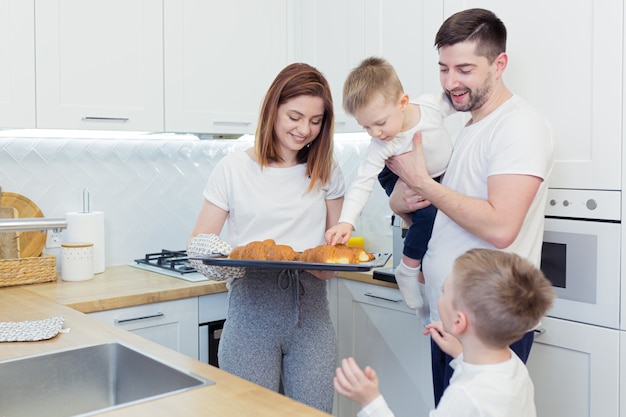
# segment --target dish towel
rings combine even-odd
[[[58,316],[41,320],[16,322],[0,322],[0,342],[14,342],[37,341],[50,339],[54,337],[60,332],[62,332],[62,327],[64,323],[64,316]]]

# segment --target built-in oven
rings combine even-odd
[[[203,362],[219,367],[218,358],[219,344],[222,330],[224,325],[228,307],[228,293],[224,292],[199,297],[199,350],[198,359]]]
[[[546,207],[544,239],[542,250],[541,269],[552,283],[557,295],[553,308],[549,311],[548,316],[589,324],[618,329],[620,325],[621,237],[621,193],[616,191],[556,189],[550,189]]]

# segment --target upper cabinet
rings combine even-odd
[[[292,17],[289,0],[270,0],[266,1],[248,0],[219,1],[214,0],[165,0],[165,130],[180,132],[239,133],[255,133],[258,115],[264,96],[274,78],[290,60],[292,47],[290,36]]]
[[[388,60],[395,68],[406,92],[413,98],[425,92],[439,92],[440,88],[437,80],[436,51],[433,45],[434,35],[443,15],[443,7],[440,2],[432,2],[421,0],[348,0],[342,1],[322,0],[312,1],[299,0],[294,2],[295,21],[294,28],[295,59],[310,63],[325,74],[331,86],[335,107],[335,132],[357,132],[363,130],[352,117],[346,114],[342,107],[344,82],[350,71],[368,56],[379,56]]]
[[[504,78],[507,85],[541,111],[550,121],[555,136],[555,164],[549,186],[555,188],[617,190],[621,189],[622,107],[623,88],[622,84],[623,36],[622,32],[623,2],[613,0],[607,1],[581,0],[566,6],[562,3],[537,0],[506,2],[495,0],[445,0],[445,17],[465,8],[478,7],[492,10],[504,21],[508,31],[507,52],[510,60]],[[563,17],[567,6],[567,18]]]
[[[32,128],[36,127],[35,112],[35,68],[34,47],[35,43],[34,34],[34,0],[1,0],[0,5],[0,56],[3,56],[0,60],[0,127],[13,128]]]
[[[342,107],[342,97],[343,83],[351,69],[356,66],[365,56],[365,2],[361,0],[347,0],[343,1],[325,0],[308,1],[304,0],[294,0],[294,46],[295,60],[308,63],[314,66],[324,74],[330,85],[334,104],[335,120],[335,132],[353,132],[362,130],[353,118],[345,114]]]
[[[161,1],[147,0],[36,0],[35,5],[37,128],[53,128],[163,131],[163,5]]]

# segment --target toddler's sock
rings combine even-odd
[[[395,277],[405,304],[412,309],[418,309],[422,307],[424,303],[419,287],[418,277],[419,271],[419,267],[412,268],[407,266],[402,260],[395,269]]]

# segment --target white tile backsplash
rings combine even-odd
[[[108,139],[87,136],[82,139],[52,138],[0,138],[0,185],[4,191],[19,193],[29,198],[39,206],[46,217],[65,217],[66,212],[83,210],[83,190],[88,187],[91,198],[91,210],[105,212],[105,265],[125,264],[146,253],[169,249],[176,250],[184,248],[202,203],[202,191],[209,174],[219,159],[232,151],[252,146],[251,138],[245,137],[239,140],[214,140]],[[391,250],[391,230],[385,218],[391,216],[387,197],[381,187],[376,187],[362,215],[359,227],[355,235],[365,235],[367,249],[375,252]],[[338,135],[335,141],[335,153],[349,185],[352,180],[369,140],[364,134]],[[60,249],[46,249],[59,258]]]

